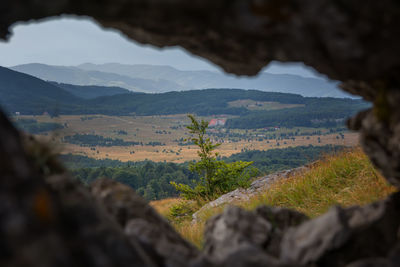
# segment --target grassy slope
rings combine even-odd
[[[234,204],[247,209],[253,209],[259,205],[269,205],[278,206],[295,209],[304,213],[311,217],[315,217],[327,211],[331,206],[336,205],[346,206],[366,204],[383,198],[389,194],[395,191],[394,187],[390,186],[382,176],[378,174],[364,153],[358,148],[337,154],[336,156],[329,156],[314,165],[312,169],[300,175],[294,176],[288,179],[278,181],[270,186],[270,188],[264,193],[254,197],[251,200]],[[197,224],[191,225],[189,216],[187,220],[181,221],[172,221],[178,231],[189,240],[195,244],[201,247],[202,239],[202,232],[204,228],[204,221],[210,217],[222,211],[224,207],[220,207],[207,210],[200,215],[201,221]],[[171,206],[183,200],[175,199],[170,199],[166,201],[151,203],[155,208],[159,210],[161,214],[170,217],[168,213]]]

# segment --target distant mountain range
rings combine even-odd
[[[85,100],[105,96],[110,96],[127,93],[131,94],[131,92],[125,89],[116,87],[86,86],[79,86],[66,84],[62,84],[54,82],[47,82],[33,76],[2,67],[0,67],[0,99],[1,107],[10,112],[19,112],[22,114],[41,114],[44,112],[51,111],[56,113],[62,110],[67,113],[76,110],[81,110],[85,105]]]
[[[236,128],[259,128],[280,125],[289,127],[298,126],[310,127],[318,123],[330,127],[342,122],[347,117],[362,109],[369,107],[368,103],[358,99],[322,97],[304,97],[298,94],[294,94],[275,92],[264,92],[256,90],[230,89],[208,89],[170,92],[153,94],[133,92],[117,87],[91,86],[81,86],[45,81],[30,75],[5,68],[0,66],[0,104],[8,113],[18,115],[35,115],[48,114],[53,116],[62,115],[102,114],[107,115],[162,115],[191,113],[203,116],[218,115],[236,115],[236,119],[229,119],[226,124],[227,127]],[[253,109],[242,103],[250,102],[257,108]],[[275,106],[275,109],[259,108],[265,106]]]
[[[177,84],[168,80],[156,79],[146,79],[128,76],[110,72],[104,72],[92,70],[85,70],[77,67],[55,66],[33,63],[32,64],[20,65],[9,68],[16,71],[28,74],[47,81],[77,85],[92,85],[112,87],[120,87],[128,89],[132,91],[141,92],[155,92],[176,91],[182,90],[184,89]]]
[[[261,73],[255,77],[239,77],[222,73],[209,71],[182,71],[169,66],[139,65],[127,65],[112,63],[99,65],[88,63],[76,66],[54,66],[35,63],[15,66],[11,69],[37,77],[44,80],[76,85],[114,86],[128,89],[137,92],[157,93],[173,91],[183,91],[196,89],[217,88],[231,88],[252,89],[270,92],[279,92],[299,94],[303,96],[314,97],[351,97],[350,95],[337,88],[338,82],[315,78],[308,78],[296,75],[286,74],[279,74]]]

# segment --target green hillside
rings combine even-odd
[[[64,111],[72,109],[75,105],[79,105],[81,99],[58,87],[32,76],[17,72],[0,66],[0,101],[3,108],[7,111],[12,113],[19,112],[22,114],[42,114],[43,112],[56,113],[59,109]]]
[[[98,86],[92,85],[94,86],[87,86],[75,85],[62,83],[52,82],[48,82],[58,87],[63,89],[68,92],[78,97],[86,99],[91,99],[103,96],[110,96],[120,94],[127,94],[132,92],[128,90],[120,87],[114,87]]]
[[[306,97],[296,94],[237,89],[209,89],[162,93],[158,94],[133,93],[121,88],[90,86],[77,86],[65,84],[49,83],[34,77],[5,68],[0,68],[0,104],[9,112],[19,112],[23,115],[37,115],[45,112],[62,115],[99,114],[108,115],[165,115],[190,113],[202,116],[219,115],[234,115],[239,117],[227,120],[226,128],[243,128],[250,129],[277,126],[292,127],[296,126],[315,127],[333,127],[343,124],[344,119],[369,106],[369,104],[361,100],[345,98],[326,98]],[[247,101],[263,108],[255,109],[231,104],[240,100]]]

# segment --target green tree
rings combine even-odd
[[[208,122],[203,120],[199,121],[192,115],[188,115],[192,123],[187,127],[193,136],[187,140],[193,142],[199,149],[198,154],[200,160],[189,165],[189,170],[198,174],[200,177],[199,181],[195,183],[195,187],[193,188],[185,184],[178,184],[172,181],[171,183],[181,194],[185,199],[194,199],[211,200],[216,198],[223,194],[231,191],[239,187],[248,187],[250,184],[250,180],[257,175],[258,171],[256,168],[249,168],[254,162],[245,162],[241,161],[228,163],[217,159],[219,153],[213,152],[221,143],[214,143],[206,135],[206,131],[208,127]]]

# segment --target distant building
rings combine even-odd
[[[226,122],[226,120],[224,119],[212,119],[209,123],[208,127],[209,125],[209,127],[224,126]]]
[[[15,115],[19,116],[20,114],[20,112],[15,112]]]

